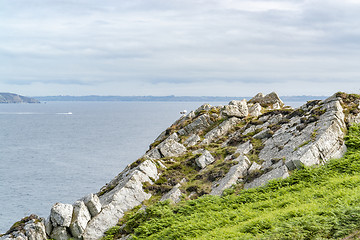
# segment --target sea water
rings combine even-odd
[[[194,110],[202,104],[198,102],[50,102],[38,104],[0,104],[0,233],[6,232],[13,223],[28,215],[33,213],[43,217],[48,217],[52,204],[59,202],[71,204],[80,198],[90,193],[96,193],[103,186],[123,170],[126,166],[142,156],[156,137],[180,117],[179,112],[185,110]],[[297,106],[301,103],[286,103],[293,106]],[[226,103],[211,103],[211,105],[218,105]]]

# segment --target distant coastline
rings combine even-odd
[[[47,101],[130,101],[159,102],[225,102],[233,100],[241,100],[245,98],[248,100],[252,97],[243,97],[221,96],[176,96],[172,95],[168,96],[101,96],[97,95],[81,96],[65,96],[62,95],[58,96],[38,96],[32,97],[42,102]],[[327,98],[328,96],[304,96],[281,96],[281,99],[286,102],[305,102],[310,100],[317,99],[322,100]]]

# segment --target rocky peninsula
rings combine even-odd
[[[0,103],[39,103],[41,102],[33,98],[27,97],[12,93],[0,93]]]
[[[209,195],[221,195],[230,188],[240,191],[264,186],[273,179],[286,178],[295,170],[305,166],[324,165],[331,159],[343,156],[347,150],[344,139],[348,128],[355,123],[360,123],[360,96],[352,94],[338,93],[324,100],[313,100],[296,109],[284,105],[276,93],[264,95],[260,93],[249,100],[234,100],[223,106],[202,105],[198,109],[183,116],[158,136],[144,155],[125,168],[118,176],[101,188],[99,192],[82,197],[73,204],[55,203],[49,212],[47,219],[32,215],[16,223],[2,236],[0,240],[23,239],[50,239],[63,240],[72,238],[90,240],[102,238],[107,230],[118,224],[127,212],[141,211],[160,201],[169,201],[175,204]],[[125,231],[120,231],[118,239],[132,239]],[[124,220],[120,228],[125,229],[127,224]]]

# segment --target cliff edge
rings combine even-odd
[[[9,93],[0,93],[0,103],[39,103],[41,102],[33,98],[22,96],[17,94]]]
[[[18,222],[0,239],[42,239],[51,238],[59,240],[73,238],[86,239],[98,239],[104,236],[104,232],[116,225],[126,212],[139,208],[144,209],[155,202],[168,200],[174,203],[198,198],[204,195],[222,195],[225,190],[234,186],[238,189],[254,188],[265,185],[272,179],[288,177],[291,171],[304,166],[323,165],[330,159],[341,157],[346,151],[344,140],[347,129],[351,124],[360,122],[360,95],[337,93],[325,100],[313,100],[296,109],[284,105],[276,93],[265,95],[260,93],[250,100],[232,101],[226,106],[213,106],[205,104],[181,118],[159,135],[149,149],[142,157],[126,167],[123,171],[97,193],[88,195],[71,204],[56,203],[52,208],[46,220],[33,215]],[[123,239],[127,238],[125,233]]]

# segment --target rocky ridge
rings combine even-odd
[[[310,101],[296,110],[285,106],[275,92],[267,95],[259,94],[250,100],[232,101],[226,106],[212,106],[205,104],[179,119],[159,136],[141,158],[129,165],[116,177],[97,193],[86,196],[73,204],[56,203],[50,211],[50,215],[46,220],[32,216],[17,223],[4,235],[0,239],[67,239],[71,238],[86,239],[100,239],[106,230],[118,224],[120,219],[130,210],[143,209],[154,202],[168,200],[175,203],[182,200],[193,199],[206,194],[220,195],[228,188],[244,189],[262,186],[272,179],[288,177],[293,169],[314,165],[325,164],[329,159],[342,156],[345,152],[344,137],[348,126],[354,122],[360,123],[360,96],[351,94],[338,93],[323,101],[318,100]],[[122,227],[123,238],[127,237],[126,222]]]
[[[40,103],[39,101],[33,98],[22,96],[17,94],[9,93],[0,93],[0,103]]]

